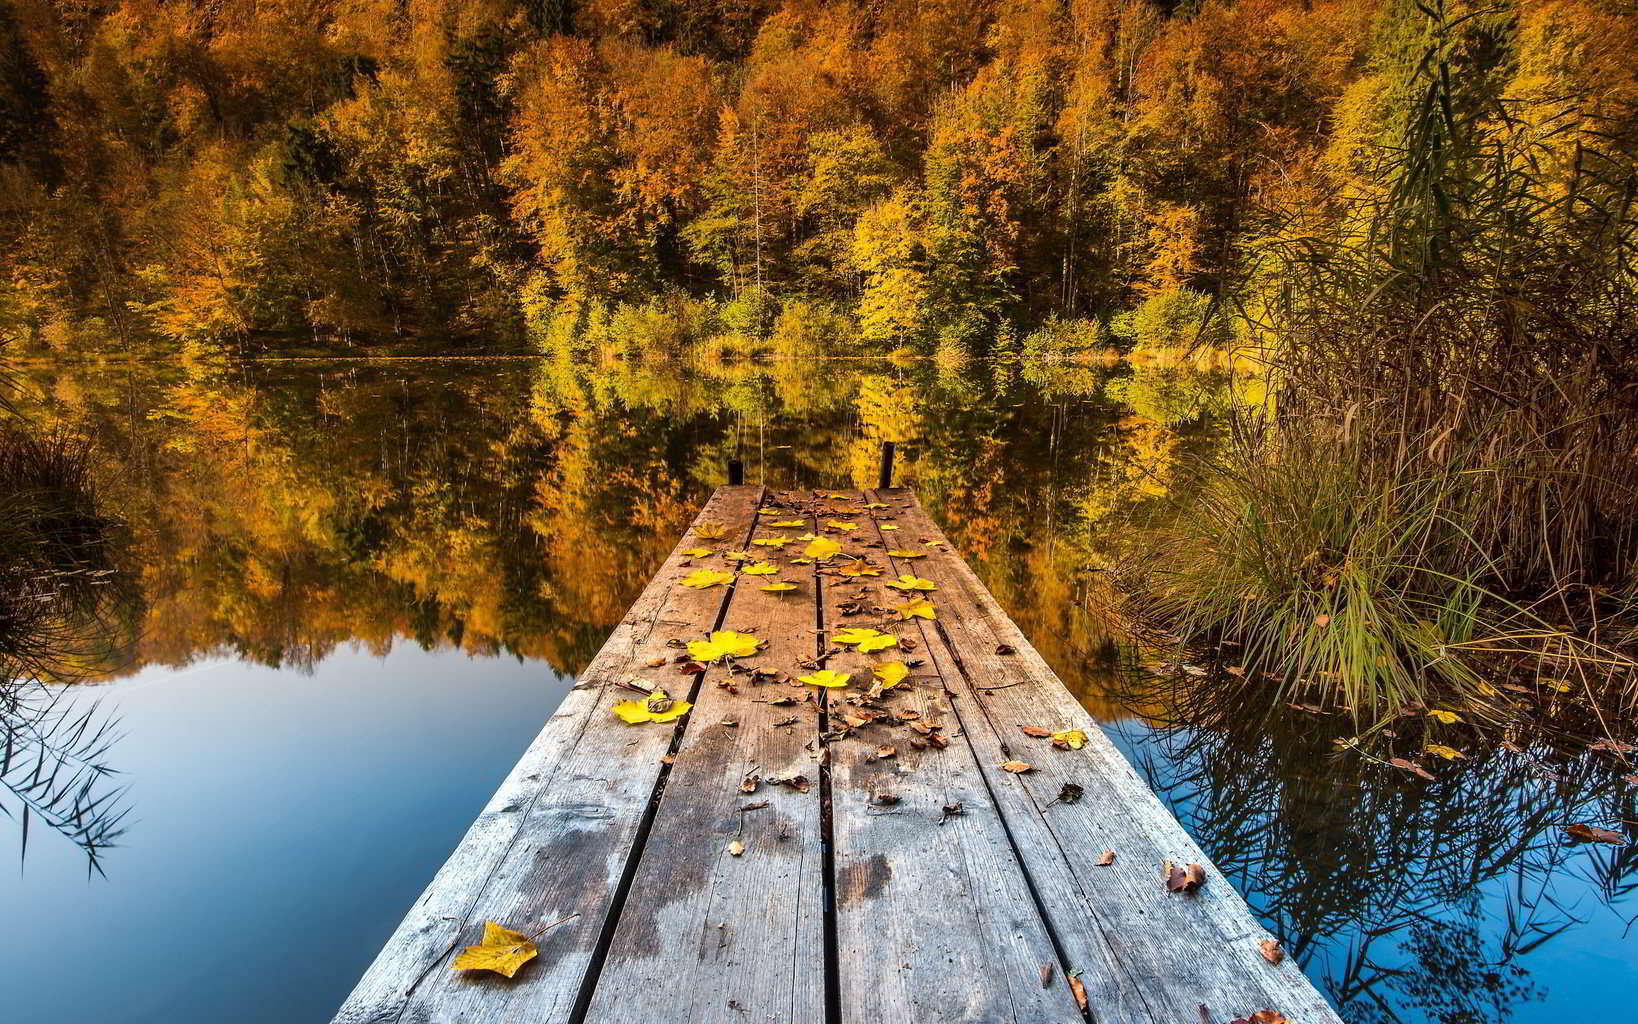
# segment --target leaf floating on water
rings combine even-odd
[[[895,606],[894,610],[900,620],[906,620],[917,617],[930,620],[937,619],[936,607],[934,603],[922,597],[917,597],[904,604]]]
[[[697,589],[704,589],[714,586],[732,583],[735,577],[733,573],[709,569],[698,569],[685,576],[681,581],[681,586]]]
[[[1566,827],[1565,832],[1572,839],[1579,842],[1598,842],[1625,845],[1627,841],[1626,837],[1619,833],[1612,830],[1583,823],[1577,823]]]
[[[1464,759],[1467,755],[1456,749],[1444,745],[1431,743],[1424,746],[1424,751],[1448,760]]]
[[[812,540],[803,551],[804,556],[817,560],[823,560],[832,557],[841,551],[841,545],[835,541],[828,538],[820,537]]]
[[[885,586],[903,591],[931,591],[937,589],[936,585],[933,581],[915,576],[911,574],[904,574],[894,580],[886,581]]]
[[[485,922],[482,944],[466,947],[455,959],[452,966],[454,970],[488,970],[510,978],[526,963],[538,956],[538,947],[528,936],[493,922]]]
[[[1088,738],[1084,731],[1077,729],[1051,733],[1052,745],[1059,749],[1068,749],[1079,750],[1084,746]]]
[[[1454,724],[1462,721],[1461,716],[1454,712],[1442,709],[1430,709],[1427,713],[1428,716],[1443,724]]]
[[[909,668],[903,662],[894,660],[878,663],[872,667],[873,677],[880,683],[883,690],[892,689],[909,676]]]
[[[1426,780],[1434,780],[1434,776],[1419,765],[1404,758],[1395,757],[1389,760],[1390,765],[1409,771]]]
[[[645,700],[622,700],[613,705],[612,711],[624,721],[631,724],[653,723],[663,723],[672,721],[689,711],[693,705],[687,701],[671,699],[663,689],[656,688]]]
[[[1008,772],[1015,774],[1022,774],[1030,772],[1034,770],[1034,766],[1026,762],[1011,760],[1002,763],[999,767]]]
[[[1285,959],[1285,953],[1276,939],[1264,939],[1259,942],[1259,950],[1264,959],[1271,964],[1278,965]]]
[[[778,573],[780,567],[768,562],[758,562],[751,565],[742,567],[740,571],[746,575],[772,575]]]
[[[799,681],[808,684],[828,688],[832,688],[845,686],[851,678],[851,674],[841,673],[826,669],[822,669],[807,675],[799,676]]]
[[[764,592],[777,593],[783,593],[793,591],[798,589],[797,585],[789,582],[779,582],[763,586],[759,589]]]
[[[891,634],[882,633],[872,628],[858,627],[848,627],[835,631],[831,636],[831,640],[836,643],[855,647],[860,653],[868,653],[893,647],[899,645],[899,638]]]

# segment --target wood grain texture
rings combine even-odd
[[[1200,1005],[1218,1022],[1269,1007],[1305,1024],[1340,1024],[1340,1019],[1290,957],[1277,967],[1262,959],[1257,942],[1269,936],[1234,889],[1055,675],[907,491],[876,492],[876,499],[894,506],[900,537],[933,553],[914,562],[915,573],[939,581],[939,627],[928,651],[950,685],[964,734],[985,770],[1019,852],[1021,864],[1032,879],[1071,968],[1082,970],[1094,1020],[1169,1024],[1199,1020]],[[1169,894],[1162,882],[1162,861],[1204,865],[1209,881],[1195,894]],[[1060,751],[1021,732],[1023,726],[1085,730],[1089,742],[1081,751]],[[1076,803],[1055,802],[1065,782],[1080,785],[1086,795]],[[1022,776],[997,767],[1016,758],[1036,767]],[[1102,867],[1097,861],[1106,848],[1117,851],[1116,864]]]
[[[682,551],[695,545],[743,547],[763,492],[760,487],[719,488],[429,886],[335,1017],[337,1024],[493,1022],[562,1022],[571,1015],[612,899],[675,734],[689,724],[626,726],[610,714],[611,704],[632,694],[617,684],[634,677],[675,690],[689,681],[671,666],[649,667],[648,662],[673,654],[664,642],[674,634],[714,622],[731,595],[723,586],[697,591],[676,585],[694,567]],[[487,919],[539,937],[540,957],[511,981],[481,972],[453,972],[448,964],[457,948],[478,942]],[[699,541],[699,524],[723,524],[726,541]]]
[[[735,661],[745,672],[732,672],[727,664],[710,664],[634,878],[587,1020],[601,1024],[647,1021],[684,1022],[755,1021],[764,1024],[809,1024],[823,1019],[824,919],[817,707],[810,687],[790,684],[800,659],[814,655],[816,608],[811,569],[792,565],[794,551],[753,545],[746,550],[781,569],[779,576],[741,575],[722,628],[753,633],[768,641],[761,653]],[[759,516],[757,538],[793,537],[812,528],[772,528],[770,521],[788,521],[784,513]],[[781,577],[801,589],[782,595],[760,590]],[[800,776],[808,780],[807,792],[766,781]],[[740,792],[743,779],[759,778],[755,792]],[[751,669],[783,673],[783,678],[753,676]],[[679,639],[704,639],[702,631],[679,634]],[[729,853],[734,841],[744,843],[739,857]],[[780,508],[772,494],[763,512]]]
[[[860,510],[845,548],[883,570],[883,575],[848,577],[831,568],[823,577],[825,628],[871,627],[915,645],[864,654],[834,645],[826,665],[852,674],[855,685],[832,693],[831,777],[841,1020],[844,1024],[970,1022],[1030,1024],[1081,1021],[1054,948],[973,752],[963,737],[937,664],[926,657],[921,618],[900,621],[891,609],[912,598],[884,586],[891,560],[873,515],[891,516],[894,510]],[[912,676],[874,701],[866,700],[874,664],[895,660],[912,663]],[[848,730],[846,715],[857,719],[880,713],[875,722]],[[1042,967],[1050,967],[1054,983],[1042,987]],[[881,756],[883,744],[893,747],[892,756]],[[863,610],[844,616],[844,605]]]

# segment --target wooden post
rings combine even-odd
[[[744,484],[744,469],[742,461],[738,459],[731,459],[728,464],[728,484],[732,486],[738,486]]]
[[[879,477],[877,485],[879,489],[887,489],[892,487],[895,447],[894,442],[883,442],[882,447]]]

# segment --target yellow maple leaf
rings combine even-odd
[[[612,709],[617,716],[627,723],[636,724],[651,722],[663,723],[672,721],[689,711],[692,707],[691,702],[671,699],[663,689],[655,688],[647,697],[640,701],[630,699],[617,702]]]
[[[708,662],[724,656],[746,657],[756,654],[759,648],[759,640],[754,636],[733,631],[716,631],[711,633],[709,639],[691,641],[686,645],[690,657],[703,662]]]
[[[857,529],[857,523],[849,521],[828,520],[825,524],[827,528],[839,530],[850,531]]]
[[[915,576],[911,574],[904,574],[894,580],[888,581],[884,584],[888,587],[905,591],[931,591],[937,589],[933,581]]]
[[[709,522],[696,525],[695,530],[696,537],[707,540],[713,540],[720,539],[725,535],[726,527],[719,523]]]
[[[1054,745],[1077,750],[1083,748],[1088,738],[1084,731],[1077,729],[1073,729],[1052,733],[1051,738]]]
[[[801,682],[822,687],[831,688],[845,686],[851,678],[851,674],[839,673],[831,670],[825,669],[816,671],[808,675],[797,677]]]
[[[691,558],[708,556],[712,553],[712,549],[700,547],[696,547],[685,550],[683,554]]]
[[[885,508],[889,507],[886,503],[872,502],[871,503],[867,503],[862,506],[863,508],[872,510]]]
[[[735,577],[733,573],[709,569],[698,569],[685,576],[681,581],[681,586],[697,589],[702,589],[725,584],[732,583]]]
[[[873,666],[872,671],[874,678],[880,682],[883,690],[890,689],[902,682],[909,674],[909,669],[902,661],[888,661],[879,663]]]
[[[723,557],[730,561],[737,562],[751,560],[758,557],[746,551],[734,551],[732,552],[724,552]]]
[[[766,547],[781,547],[789,542],[790,538],[780,536],[774,537],[757,538],[752,541],[754,545]]]
[[[852,577],[881,575],[883,569],[864,562],[857,561],[844,566],[840,571],[842,575]]]
[[[895,606],[894,610],[900,620],[907,620],[913,617],[918,617],[930,620],[937,619],[935,604],[923,597],[917,597],[901,605]]]
[[[1442,709],[1432,709],[1427,712],[1428,716],[1443,724],[1452,724],[1462,721],[1460,715],[1454,712]]]
[[[899,529],[898,525],[890,524],[880,524],[879,528],[883,531],[895,531]]]
[[[748,575],[771,575],[776,574],[779,570],[778,566],[768,562],[758,562],[741,568],[741,573]]]
[[[804,550],[803,554],[808,557],[819,560],[830,558],[840,552],[842,546],[835,541],[828,538],[819,537],[812,540]]]
[[[800,519],[788,519],[769,523],[768,526],[776,528],[800,528],[808,525],[806,520]]]
[[[889,550],[885,553],[892,557],[906,559],[910,559],[927,557],[927,553],[907,550]]]
[[[898,646],[898,638],[894,635],[882,633],[874,629],[858,627],[849,627],[837,631],[830,636],[835,643],[854,646],[861,654]]]
[[[1437,744],[1427,744],[1424,748],[1425,752],[1433,754],[1447,760],[1463,759],[1467,756],[1460,751],[1445,745]]]
[[[488,970],[512,978],[525,963],[539,955],[537,946],[527,935],[512,930],[494,922],[485,922],[482,944],[467,947],[455,959],[452,966],[454,970]]]
[[[760,588],[763,592],[778,593],[784,593],[798,589],[796,584],[785,582],[777,582]]]

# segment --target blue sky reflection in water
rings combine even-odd
[[[9,978],[3,1019],[20,1024],[96,1021],[106,1024],[295,1024],[326,1020],[571,684],[538,662],[400,645],[385,657],[346,648],[332,653],[307,674],[215,658],[176,671],[158,666],[75,696],[98,701],[119,717],[123,734],[110,758],[129,785],[133,812],[123,845],[107,854],[107,878],[87,878],[83,855],[58,837],[35,832],[24,871],[16,870],[14,828],[4,835],[12,862],[0,876],[0,905],[6,908],[0,951]]]
[[[1191,831],[1355,1024],[1534,1024],[1630,1020],[1638,941],[1628,930],[1638,849],[1564,843],[1562,824],[1635,818],[1634,791],[1610,755],[1473,750],[1469,761],[1435,765],[1431,784],[1336,753],[1348,723],[1281,708],[1195,715],[1147,685],[1117,627],[1097,612],[1098,573],[1155,509],[1181,492],[1175,465],[1215,444],[1213,378],[1158,366],[944,367],[869,363],[603,367],[514,362],[277,365],[189,377],[158,367],[39,370],[29,416],[97,436],[107,465],[104,500],[132,524],[130,568],[142,582],[137,635],[119,641],[118,679],[71,695],[104,702],[123,732],[107,759],[130,787],[129,831],[95,878],[71,844],[36,828],[26,863],[0,872],[5,1024],[323,1023],[420,892],[735,455],[775,486],[845,487],[871,478],[880,439],[899,441],[901,473],[1043,654],[1114,734]],[[16,851],[16,825],[0,820],[0,851]]]

